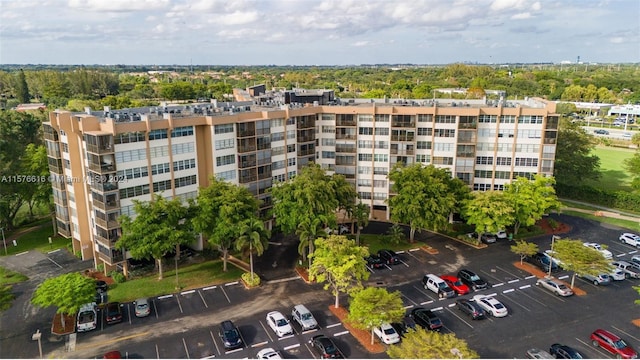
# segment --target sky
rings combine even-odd
[[[0,64],[207,65],[349,65],[372,64],[444,64],[460,62],[497,63],[575,62],[596,63],[640,62],[640,0],[632,0],[284,0],[6,0],[0,0]]]

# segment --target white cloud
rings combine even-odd
[[[531,13],[527,12],[523,12],[525,13],[520,13],[512,15],[511,18],[511,19],[515,20],[528,19],[532,17]]]
[[[144,10],[160,9],[164,8],[169,4],[169,0],[89,0],[69,0],[68,5],[71,8],[75,8],[88,11],[96,11],[98,12],[102,11],[125,12]]]

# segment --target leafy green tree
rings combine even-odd
[[[314,240],[320,237],[325,237],[328,235],[324,229],[324,225],[328,221],[324,215],[320,215],[316,217],[303,219],[296,230],[296,235],[298,235],[300,242],[297,252],[303,256],[303,262],[307,262],[307,254],[313,253],[314,247]]]
[[[351,214],[353,220],[355,220],[356,232],[356,244],[360,246],[360,238],[361,228],[365,227],[369,224],[370,208],[367,204],[362,203],[358,203],[354,208]]]
[[[445,228],[448,223],[449,216],[456,209],[458,201],[457,194],[461,193],[466,186],[461,180],[452,178],[449,170],[431,165],[425,166],[419,163],[414,164],[405,167],[402,163],[397,163],[387,177],[393,182],[392,189],[393,194],[388,200],[391,210],[391,221],[408,224],[410,228],[410,241],[414,242],[414,237],[416,229],[430,229],[435,230]]]
[[[330,235],[326,239],[320,238],[315,240],[316,250],[308,256],[314,259],[309,270],[309,277],[311,281],[316,281],[319,283],[325,283],[325,290],[330,289],[335,297],[335,307],[339,308],[339,294],[342,292],[351,293],[362,288],[362,282],[368,279],[370,274],[366,267],[365,257],[369,255],[368,248],[355,245],[352,241],[343,236],[335,235]]]
[[[192,221],[195,230],[204,234],[211,245],[216,247],[223,253],[223,271],[227,272],[227,266],[229,251],[240,236],[240,225],[247,219],[257,216],[259,209],[259,203],[247,188],[229,183],[219,179],[212,178],[208,187],[200,189],[195,207],[195,215]]]
[[[16,96],[17,100],[21,103],[29,103],[31,97],[29,91],[29,89],[24,71],[21,68],[17,76],[18,76],[17,83]]]
[[[387,351],[390,358],[395,359],[450,359],[454,358],[467,359],[475,359],[480,358],[476,351],[469,348],[465,340],[459,339],[452,333],[443,333],[427,330],[419,327],[417,330],[412,330],[407,333],[400,344],[391,345]]]
[[[194,241],[195,235],[192,225],[189,221],[191,216],[191,209],[181,203],[180,199],[167,200],[159,194],[155,194],[151,201],[145,202],[134,200],[134,209],[136,216],[133,220],[127,215],[122,215],[119,219],[122,229],[122,235],[115,245],[118,248],[123,248],[129,251],[134,259],[152,258],[156,260],[158,267],[159,279],[163,279],[162,257],[175,248],[179,255],[179,246],[188,244]]]
[[[561,205],[556,196],[554,186],[556,180],[552,177],[547,177],[537,174],[533,181],[523,177],[519,177],[510,184],[506,184],[504,190],[505,196],[514,209],[514,234],[517,234],[518,230],[521,225],[530,226],[534,225],[543,215],[554,209],[559,209]]]
[[[95,281],[76,272],[64,274],[53,278],[48,278],[37,287],[30,302],[37,306],[42,307],[57,306],[56,313],[61,315],[61,321],[64,328],[66,328],[65,324],[64,315],[75,316],[82,305],[93,302],[95,293]]]
[[[577,124],[573,124],[568,121],[561,121],[559,126],[554,169],[554,175],[557,179],[561,179],[564,184],[579,184],[589,179],[595,180],[600,177],[600,160],[598,156],[592,153],[596,145],[594,137],[588,134]]]
[[[370,331],[371,335],[371,344],[374,344],[374,334],[373,329],[380,326],[384,323],[400,322],[405,313],[400,291],[396,291],[389,293],[386,288],[376,287],[367,287],[351,294],[348,319],[356,328]]]
[[[625,169],[632,177],[631,186],[636,190],[640,191],[640,150],[636,150],[632,156],[628,158],[623,160],[623,165]],[[639,140],[634,137],[632,140]],[[633,136],[639,136],[637,134]]]
[[[556,104],[556,113],[561,114],[566,116],[573,113],[577,112],[577,108],[575,104],[566,102],[561,102]]]
[[[612,269],[611,263],[599,251],[583,245],[582,240],[563,239],[555,241],[553,246],[554,256],[560,263],[563,269],[574,272],[571,282],[571,288],[574,287],[575,276],[578,274],[583,275],[596,275],[604,273],[610,273]]]
[[[405,234],[403,229],[399,224],[395,223],[391,226],[390,226],[388,230],[387,229],[386,237],[391,244],[395,244],[396,245],[400,243],[401,241],[405,240]]]
[[[36,204],[44,204],[49,205],[51,201],[51,184],[47,181],[41,181],[48,178],[50,174],[49,172],[47,154],[44,146],[31,143],[26,146],[22,159],[22,174],[33,177],[39,181],[27,181],[22,184],[21,192],[24,199],[28,206],[30,218],[34,218],[33,209]]]
[[[479,241],[481,234],[486,232],[495,233],[500,230],[504,229],[508,226],[513,224],[514,220],[514,210],[508,197],[502,191],[486,191],[482,192],[474,192],[472,197],[465,202],[462,214],[467,219],[467,223],[474,225],[478,234]]]
[[[531,256],[535,254],[539,251],[538,245],[534,243],[521,240],[522,241],[516,241],[516,244],[510,246],[510,251],[520,256],[520,264],[522,264],[524,259],[528,256]]]
[[[240,226],[240,235],[236,242],[236,248],[239,250],[249,247],[251,281],[253,282],[254,278],[253,255],[254,251],[260,257],[268,246],[268,241],[270,237],[270,233],[266,228],[265,230],[264,222],[255,216],[244,221]]]

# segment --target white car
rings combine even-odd
[[[622,233],[624,234],[620,235],[619,240],[623,243],[625,243],[632,246],[640,247],[640,236],[636,234],[630,233]]]
[[[504,317],[508,315],[508,310],[501,302],[490,296],[482,295],[477,295],[472,298],[479,305],[487,312],[496,317]]]
[[[541,286],[559,296],[570,296],[574,294],[573,291],[564,284],[560,282],[545,278],[537,279],[536,285]]]
[[[586,242],[582,244],[585,245],[583,246],[589,247],[600,252],[605,258],[606,259],[612,259],[613,257],[612,253],[608,250],[604,249],[600,244],[596,243],[588,242]]]
[[[288,320],[285,318],[283,314],[278,311],[272,311],[267,314],[266,319],[267,323],[272,329],[278,337],[282,337],[288,335],[293,334],[293,329],[290,324]]]
[[[260,359],[282,359],[281,355],[276,351],[272,348],[267,348],[260,350],[257,354],[257,358]]]
[[[610,278],[613,280],[618,281],[625,280],[625,273],[623,270],[619,269],[616,266],[609,274]]]
[[[376,327],[373,329],[374,333],[378,336],[383,343],[388,344],[394,344],[400,342],[400,336],[392,326],[388,323],[383,323],[380,327]]]
[[[505,230],[500,230],[494,234],[499,239],[506,239],[508,236]]]

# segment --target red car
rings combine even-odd
[[[629,359],[638,358],[638,353],[622,339],[608,331],[601,329],[597,329],[591,334],[590,338],[594,346],[604,349],[620,358]]]
[[[457,293],[457,295],[464,295],[469,293],[470,291],[469,287],[463,283],[460,279],[454,276],[450,275],[441,275],[440,278],[444,280],[447,285]]]

